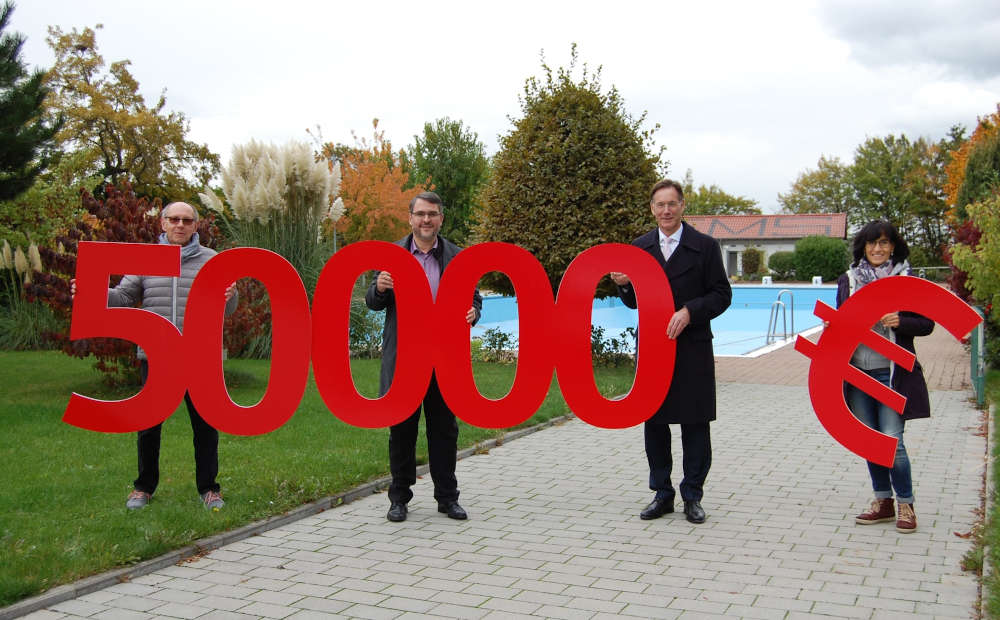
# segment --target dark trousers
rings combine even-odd
[[[712,455],[709,422],[693,424],[681,424],[684,476],[680,484],[681,499],[687,501],[701,501],[703,494],[703,486],[710,468]],[[656,494],[657,498],[674,500],[675,492],[670,480],[672,468],[671,435],[669,425],[646,422],[644,426],[645,448],[650,471],[649,478],[649,486]]]
[[[197,412],[187,392],[184,397],[193,431],[193,440],[196,469],[196,481],[198,493],[203,494],[209,491],[219,492],[220,486],[216,481],[218,473],[218,431],[209,425]],[[134,482],[134,488],[151,494],[155,492],[159,481],[159,458],[162,423],[137,433],[138,476]],[[143,359],[140,369],[143,385],[148,377],[148,363]]]
[[[455,473],[458,430],[457,420],[445,403],[438,388],[436,376],[432,374],[430,385],[422,403],[425,420],[431,478],[434,485],[434,497],[440,503],[458,500],[459,492]],[[392,481],[388,491],[390,502],[406,504],[414,496],[410,488],[416,481],[416,447],[421,409],[419,406],[411,416],[399,424],[390,427],[389,456]]]

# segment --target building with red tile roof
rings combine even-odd
[[[754,247],[764,252],[763,266],[767,266],[767,258],[776,251],[794,251],[795,242],[804,237],[817,235],[845,239],[847,235],[847,213],[828,214],[731,215],[692,215],[684,217],[684,223],[714,238],[720,243],[727,272],[731,275],[742,275],[742,252],[749,247]]]

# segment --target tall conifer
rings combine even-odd
[[[31,186],[36,176],[46,167],[54,136],[62,123],[46,118],[44,102],[49,90],[42,84],[46,72],[40,69],[29,73],[20,55],[26,38],[19,33],[6,32],[15,6],[7,1],[0,10],[0,201],[9,200],[18,196]]]

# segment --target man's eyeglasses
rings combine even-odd
[[[181,224],[182,222],[186,227],[194,223],[194,218],[186,217],[181,217],[171,216],[163,218],[173,225]]]
[[[412,216],[420,220],[425,219],[434,219],[440,216],[442,214],[439,212],[427,212],[420,211],[416,212],[411,212]]]
[[[674,210],[681,206],[682,201],[670,201],[668,202],[654,203],[653,207],[657,209],[662,209],[666,208]]]

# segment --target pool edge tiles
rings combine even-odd
[[[822,331],[823,327],[821,326],[814,326],[796,334],[792,334],[789,338],[767,345],[752,350],[746,353],[737,354],[733,353],[715,353],[713,357],[738,358],[755,358],[772,352],[794,343],[799,336],[808,337],[814,334]]]

